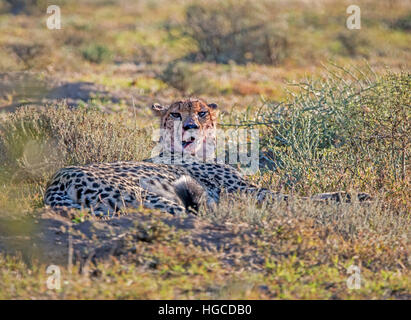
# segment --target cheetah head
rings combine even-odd
[[[198,99],[188,99],[172,103],[168,106],[164,106],[159,104],[154,104],[152,108],[156,115],[160,117],[161,121],[161,135],[160,140],[162,151],[169,151],[172,153],[179,153],[188,154],[203,159],[208,159],[215,156],[216,136],[216,126],[218,113],[216,104],[212,103],[208,105],[205,101]]]

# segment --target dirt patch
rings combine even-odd
[[[88,104],[92,103],[93,99],[98,99],[103,102],[104,107],[104,111],[109,111],[122,101],[132,107],[134,98],[134,104],[138,106],[143,105],[145,106],[151,102],[152,97],[142,96],[131,90],[110,90],[104,86],[90,82],[66,82],[48,77],[40,73],[30,72],[13,72],[9,73],[0,73],[0,111],[10,112],[15,111],[18,107],[26,105],[36,105],[55,104],[64,100],[68,106],[75,107],[81,104]]]
[[[108,259],[113,256],[118,258],[126,255],[134,250],[132,241],[136,245],[140,242],[149,242],[156,241],[144,225],[161,223],[175,231],[183,231],[180,241],[193,244],[202,250],[212,252],[220,258],[222,262],[232,265],[237,259],[248,260],[251,266],[256,266],[262,263],[254,250],[247,252],[243,251],[244,244],[237,240],[245,235],[250,239],[254,236],[247,225],[214,224],[194,216],[180,218],[159,213],[133,213],[107,220],[92,219],[77,223],[70,219],[69,214],[63,214],[50,210],[45,209],[35,217],[20,219],[1,219],[0,224],[0,251],[12,254],[21,254],[28,263],[34,259],[50,264],[66,265],[70,258],[73,263],[81,262],[80,264]]]
[[[76,82],[72,83],[65,83],[52,89],[46,96],[46,99],[57,100],[66,100],[68,105],[77,105],[81,101],[86,102],[94,98],[98,98],[110,101],[114,103],[118,103],[121,98],[120,96],[110,92],[103,86],[99,85],[89,82]]]

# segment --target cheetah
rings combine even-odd
[[[90,164],[81,166],[72,166],[61,169],[53,176],[46,189],[44,200],[45,204],[55,208],[63,207],[79,209],[89,209],[91,213],[97,216],[109,217],[119,214],[127,208],[138,208],[142,206],[176,215],[187,213],[197,213],[200,207],[213,208],[217,205],[222,193],[244,193],[253,195],[258,201],[263,201],[269,195],[279,199],[288,199],[286,195],[263,188],[259,188],[247,180],[232,166],[211,161],[215,148],[216,141],[217,105],[213,103],[209,104],[199,99],[189,99],[175,102],[168,106],[154,104],[151,108],[160,119],[161,130],[159,155],[140,162],[125,162]],[[317,195],[317,199],[334,199],[338,201],[338,193]],[[170,162],[166,163],[158,161],[166,156]],[[173,161],[177,155],[181,156],[178,161]]]
[[[160,139],[161,148],[158,158],[151,158],[141,162],[124,162],[92,164],[81,166],[74,166],[61,169],[55,174],[47,186],[44,198],[45,204],[54,208],[61,207],[66,207],[78,209],[87,208],[96,216],[111,216],[128,207],[137,208],[141,206],[156,209],[173,214],[181,214],[185,212],[197,212],[201,204],[211,207],[217,205],[223,188],[227,193],[238,192],[255,193],[258,198],[262,198],[267,189],[260,189],[250,183],[241,176],[239,172],[229,165],[210,163],[201,160],[210,159],[215,151],[217,112],[217,105],[213,103],[209,104],[199,99],[190,99],[176,102],[168,106],[162,106],[156,103],[152,107],[153,112],[160,117],[162,133]],[[182,157],[181,163],[171,164],[157,163],[159,159],[167,154],[172,157],[179,153]],[[175,136],[175,131],[179,135],[180,139]]]
[[[208,104],[201,100],[195,99],[187,99],[189,100],[175,102],[168,106],[163,106],[159,104],[155,104],[151,107],[154,112],[160,119],[160,137],[158,147],[159,150],[155,150],[154,153],[158,153],[160,157],[164,157],[169,162],[173,160],[173,155],[177,155],[181,157],[185,155],[193,156],[197,161],[201,160],[203,162],[209,161],[213,162],[215,160],[216,148],[216,131],[218,111],[217,104],[213,103]],[[160,158],[156,157],[152,160],[157,160]]]

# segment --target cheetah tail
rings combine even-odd
[[[176,181],[175,180],[174,186],[175,192],[182,202],[186,209],[186,210],[191,211],[197,212],[201,204],[205,201],[206,197],[206,193],[203,187],[195,180],[191,177],[186,175],[181,177]]]

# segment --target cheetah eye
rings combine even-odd
[[[202,118],[203,117],[208,113],[206,112],[200,112],[199,111],[198,116]]]
[[[170,113],[171,116],[176,119],[181,119],[181,114],[179,113]]]

